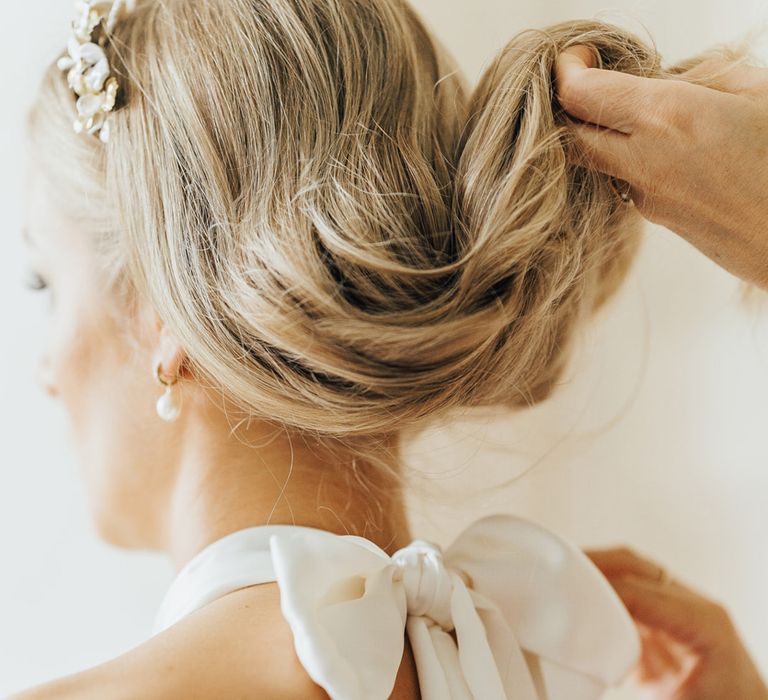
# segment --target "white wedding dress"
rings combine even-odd
[[[403,652],[405,630],[412,646],[423,700],[597,700],[606,688],[620,683],[639,659],[640,643],[634,623],[612,587],[582,550],[538,525],[519,517],[496,515],[479,520],[465,530],[446,551],[420,539],[390,556],[369,540],[355,536],[342,536],[311,528],[283,525],[249,527],[229,534],[206,546],[180,570],[164,597],[155,620],[153,636],[191,612],[228,593],[253,584],[278,581],[282,613],[292,629],[297,656],[312,679],[335,700],[386,700],[392,691]]]

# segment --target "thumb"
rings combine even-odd
[[[578,81],[583,78],[583,70],[596,67],[597,63],[595,53],[590,47],[583,45],[574,45],[566,48],[557,56],[555,66],[555,75],[556,91],[559,99],[563,102],[563,96],[578,85]]]
[[[565,48],[559,55],[559,59],[563,64],[567,68],[581,69],[586,68],[593,68],[597,66],[597,59],[595,51],[591,47],[584,45],[574,45]]]
[[[639,125],[638,111],[640,105],[645,103],[648,96],[654,94],[654,80],[614,70],[596,68],[598,61],[597,55],[593,49],[584,45],[576,45],[564,49],[556,58],[554,69],[557,98],[564,109],[573,116],[586,122],[628,134],[632,133]]]

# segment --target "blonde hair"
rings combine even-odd
[[[565,366],[574,329],[616,291],[638,247],[641,220],[635,209],[621,201],[608,177],[579,162],[567,129],[568,119],[553,97],[552,69],[559,50],[582,43],[597,51],[601,67],[657,78],[681,77],[681,70],[661,68],[658,52],[624,29],[595,21],[568,22],[516,35],[488,67],[472,95],[452,58],[402,0],[140,0],[134,12],[117,25],[108,52],[122,89],[107,144],[73,133],[74,97],[54,63],[47,72],[30,116],[30,144],[55,181],[60,203],[90,225],[110,279],[123,296],[149,303],[180,341],[200,382],[219,389],[245,412],[310,435],[373,453],[384,437],[466,406],[526,406],[549,396]]]

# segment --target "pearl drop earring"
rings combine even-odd
[[[162,363],[158,363],[155,372],[155,376],[158,382],[165,387],[165,391],[161,397],[157,400],[156,407],[157,413],[160,418],[168,422],[173,422],[179,417],[182,405],[181,393],[180,389],[177,385],[178,381],[178,375],[172,382],[168,382],[163,379],[161,373],[162,367]]]

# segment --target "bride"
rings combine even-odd
[[[558,52],[573,44],[589,45],[607,68],[666,79],[655,52],[618,27],[590,21],[571,22],[519,35],[496,57],[471,95],[453,60],[402,0],[146,0],[135,3],[80,1],[66,52],[46,73],[29,116],[27,239],[35,289],[50,292],[50,341],[41,358],[40,380],[69,413],[95,524],[104,540],[117,546],[165,551],[177,570],[147,641],[110,662],[13,696],[17,700],[52,698],[513,698],[517,700],[593,700],[628,674],[642,653],[636,626],[615,590],[588,556],[553,533],[513,516],[489,516],[472,525],[446,551],[411,534],[404,506],[399,444],[403,432],[463,408],[494,405],[523,407],[547,398],[565,367],[573,332],[616,291],[636,251],[642,221],[618,183],[584,165],[567,134],[568,119],[551,98],[551,71]]]

